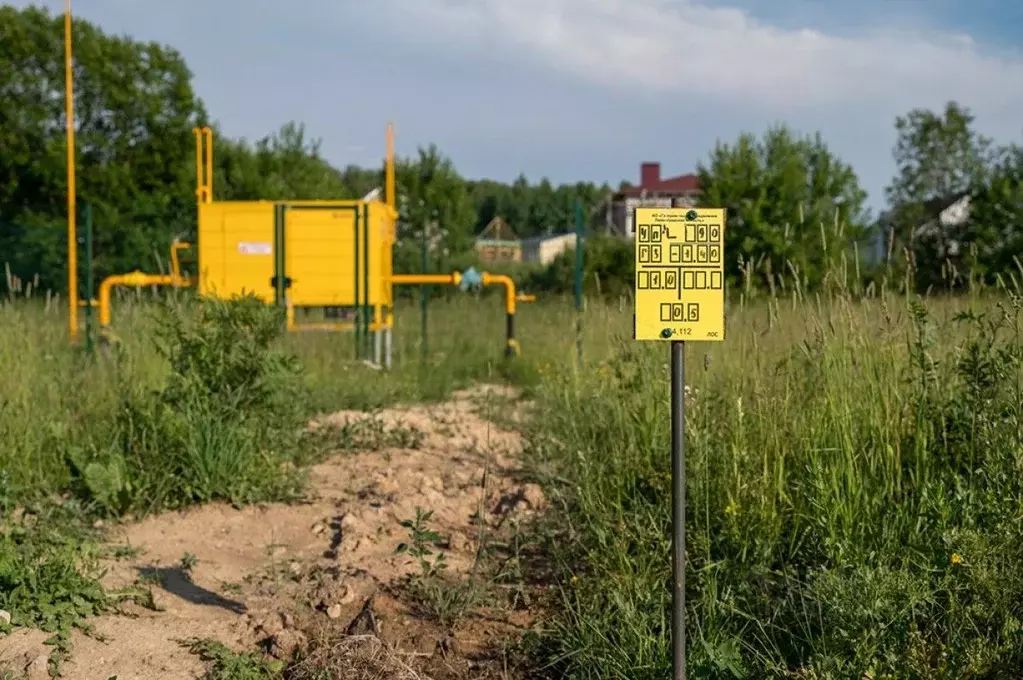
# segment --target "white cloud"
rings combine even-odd
[[[463,52],[497,54],[503,59],[526,60],[624,93],[642,91],[658,94],[709,98],[757,108],[776,114],[810,108],[854,107],[860,109],[880,108],[888,125],[892,116],[915,106],[939,106],[950,98],[959,100],[979,111],[998,117],[1001,126],[1023,122],[1023,54],[983,52],[969,36],[880,29],[853,36],[836,36],[809,29],[787,30],[764,24],[740,9],[702,5],[684,0],[380,0],[364,5],[368,20],[379,22],[400,39]]]
[[[520,172],[557,181],[636,179],[640,161],[660,160],[667,175],[688,172],[709,153],[716,139],[731,141],[742,131],[758,132],[772,122],[785,122],[804,134],[818,130],[836,153],[855,168],[877,209],[883,204],[883,187],[892,176],[893,119],[914,107],[939,108],[954,98],[976,113],[978,129],[1003,143],[1023,138],[1023,53],[998,52],[967,36],[934,28],[965,0],[866,0],[842,6],[815,0],[567,0],[305,0],[299,13],[280,0],[177,0],[74,0],[76,13],[110,31],[179,47],[195,74],[195,88],[230,135],[259,138],[289,119],[306,122],[311,136],[324,138],[323,153],[337,165],[379,163],[385,120],[395,121],[399,154],[435,141],[466,175],[511,179]],[[1019,24],[1020,9],[994,7],[1000,0],[969,0],[976,24]],[[35,1],[61,13],[65,0],[6,0],[18,7]],[[738,3],[761,8],[758,14],[724,6]],[[769,10],[784,26],[762,20]]]

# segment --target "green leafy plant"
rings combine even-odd
[[[409,541],[399,545],[396,551],[400,554],[407,554],[418,560],[419,572],[411,575],[409,582],[413,596],[438,620],[445,625],[452,625],[480,601],[482,594],[481,584],[475,573],[466,581],[453,579],[445,575],[448,565],[443,551],[433,551],[442,541],[441,535],[429,527],[429,523],[433,517],[433,512],[417,508],[415,517],[401,521],[400,525],[409,531]]]
[[[182,643],[190,652],[211,665],[201,680],[278,680],[283,677],[284,663],[273,659],[268,659],[256,653],[240,653],[235,651],[218,641],[206,638],[192,638]]]
[[[398,545],[396,552],[400,554],[407,554],[416,559],[420,568],[420,572],[415,578],[426,579],[436,576],[447,568],[444,552],[435,552],[430,548],[436,546],[441,540],[441,536],[429,527],[429,523],[433,516],[433,511],[426,511],[417,507],[415,518],[400,521],[400,526],[407,529],[409,533],[409,541]]]

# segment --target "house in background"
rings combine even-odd
[[[576,233],[560,234],[541,236],[521,240],[521,261],[527,263],[536,263],[546,266],[565,251],[575,248],[577,240]]]
[[[972,195],[966,191],[931,199],[923,203],[922,208],[923,222],[913,230],[912,237],[913,241],[931,241],[935,247],[934,252],[940,257],[957,258],[961,253],[961,245],[954,235],[956,230],[969,220],[972,206]],[[882,213],[876,224],[879,245],[878,260],[885,261],[899,254],[894,252],[895,233],[893,224],[896,211],[890,210]]]
[[[930,239],[937,243],[938,249],[938,255],[946,257],[958,257],[961,253],[961,243],[952,235],[955,229],[966,223],[970,216],[972,203],[972,196],[967,192],[961,192],[954,195],[929,201],[924,205],[925,214],[933,216],[916,229],[914,236],[918,239]]]
[[[539,236],[525,239],[520,239],[509,225],[500,217],[495,217],[476,238],[475,248],[481,260],[486,263],[513,262],[548,264],[564,251],[575,247],[576,235],[572,233]]]
[[[640,184],[635,186],[626,185],[612,195],[605,206],[606,214],[605,219],[612,233],[631,239],[634,233],[633,217],[635,208],[646,207],[695,207],[701,193],[698,175],[688,174],[662,179],[660,162],[643,162],[640,167]]]
[[[475,240],[475,248],[482,262],[522,262],[522,242],[512,229],[499,215],[492,220],[480,233]]]

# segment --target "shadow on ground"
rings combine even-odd
[[[194,583],[189,573],[181,567],[168,567],[142,566],[137,568],[140,576],[144,581],[152,583],[159,583],[167,592],[193,604],[218,607],[239,614],[246,613],[246,608],[243,603],[221,596]]]

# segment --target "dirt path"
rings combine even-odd
[[[475,563],[477,537],[504,523],[509,515],[526,515],[544,504],[539,487],[517,481],[518,434],[501,429],[483,417],[486,409],[507,410],[509,391],[495,386],[458,393],[444,405],[393,408],[373,415],[342,412],[324,418],[313,425],[348,448],[373,448],[339,453],[312,470],[309,498],[305,503],[236,509],[221,504],[157,516],[110,530],[110,542],[129,547],[136,555],[112,563],[104,584],[112,588],[141,583],[151,585],[158,611],[132,606],[126,614],[100,617],[91,622],[102,640],[75,633],[73,658],[64,665],[64,677],[76,680],[185,680],[202,676],[207,666],[181,643],[188,638],[213,638],[238,651],[262,647],[283,660],[318,639],[333,640],[327,664],[383,664],[378,671],[391,678],[397,669],[425,671],[435,677],[479,677],[480,658],[491,654],[494,637],[530,623],[522,612],[448,627],[418,615],[395,586],[418,568],[416,560],[395,551],[410,535],[399,523],[416,516],[417,507],[434,512],[429,527],[441,535],[449,573],[466,574]],[[0,668],[9,667],[36,680],[48,652],[40,632],[20,630],[0,641]],[[367,667],[352,677],[377,677]]]

